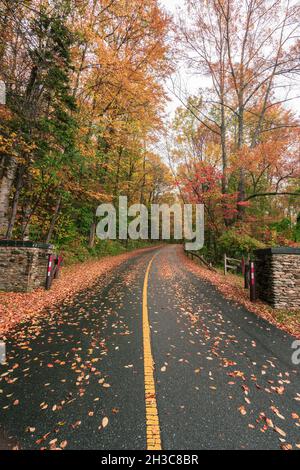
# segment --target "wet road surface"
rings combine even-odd
[[[157,448],[178,450],[189,449],[275,449],[300,446],[300,391],[299,366],[293,365],[291,359],[293,338],[223,297],[214,287],[191,272],[180,247],[171,245],[135,255],[115,270],[103,276],[91,287],[68,300],[33,323],[24,324],[10,334],[7,343],[7,364],[0,366],[0,413],[1,447],[16,446],[21,449],[103,449],[108,450]]]

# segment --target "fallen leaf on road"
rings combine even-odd
[[[32,433],[36,431],[34,430],[37,428],[33,427],[27,427],[25,431],[28,432]]]
[[[266,422],[269,427],[274,428],[274,425],[271,419],[267,418],[266,417]]]
[[[283,420],[285,420],[285,417],[282,415],[281,415],[279,411],[276,407],[272,406],[270,407],[271,409],[277,416],[278,417]]]
[[[107,417],[104,417],[102,420],[102,427],[105,428],[107,426],[109,421]]]
[[[67,440],[62,441],[60,444],[60,446],[63,450],[67,445]]]
[[[283,430],[276,426],[274,427],[274,431],[281,435],[281,436],[285,437],[286,435],[286,434]]]
[[[292,450],[292,445],[287,443],[282,443],[281,446],[280,446],[282,450]]]

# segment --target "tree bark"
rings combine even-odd
[[[245,201],[258,197],[273,196],[281,196],[279,195],[293,196],[300,197],[300,192],[266,192],[262,193],[256,193],[249,196],[245,198]]]
[[[0,177],[1,181],[0,186],[0,238],[6,235],[9,223],[9,201],[12,187],[15,177],[17,169],[17,163],[14,158],[5,156],[6,157],[2,157]]]
[[[244,216],[245,210],[244,206],[239,204],[240,202],[244,202],[246,193],[245,184],[245,170],[242,164],[239,170],[238,192],[237,199],[237,207],[238,219],[242,220]],[[240,151],[244,143],[244,115],[243,96],[242,92],[239,97],[240,104],[238,114],[238,131],[237,146],[237,150]]]
[[[22,227],[22,240],[29,240],[29,236],[30,224],[29,226],[30,219],[32,215],[33,211],[32,211],[30,203],[27,203],[25,207],[23,222]]]
[[[90,227],[89,242],[88,244],[89,248],[93,248],[95,243],[96,224],[97,223],[93,222]]]
[[[141,187],[140,198],[140,204],[144,204],[144,193],[146,182],[146,158],[145,145],[144,147],[143,164],[142,171],[143,169],[143,175]]]
[[[9,239],[12,237],[12,233],[14,228],[16,217],[18,206],[19,198],[23,184],[23,172],[20,168],[17,177],[16,187],[12,205],[11,213],[6,235],[6,238]]]
[[[52,237],[55,225],[56,222],[58,217],[61,206],[61,201],[62,199],[60,195],[57,200],[57,201],[52,219],[50,225],[46,238],[45,242],[48,243],[49,243]]]

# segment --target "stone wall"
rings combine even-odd
[[[274,307],[279,309],[300,308],[300,248],[279,247],[260,250],[255,250],[256,282],[256,287],[258,298],[262,299]]]
[[[45,287],[49,254],[53,253],[53,249],[52,245],[39,243],[2,240],[0,243],[0,291],[28,292],[38,287]]]

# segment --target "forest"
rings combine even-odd
[[[300,132],[297,112],[300,68],[299,5],[288,0],[186,0],[173,15],[167,8],[168,1],[142,0],[0,0],[0,80],[3,95],[0,107],[0,238],[41,241],[54,244],[71,261],[129,248],[127,242],[106,242],[95,239],[96,207],[103,202],[117,203],[120,195],[128,196],[129,205],[137,202],[147,205],[160,202],[203,203],[205,210],[205,256],[216,263],[224,252],[237,256],[261,247],[279,245],[296,246],[300,241]],[[196,84],[191,90],[179,74],[182,69]],[[176,111],[169,111],[170,102],[176,103]]]

